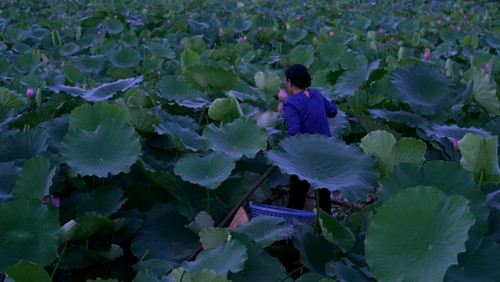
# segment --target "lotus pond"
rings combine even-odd
[[[0,2],[0,281],[373,281],[498,281],[500,270],[496,265],[500,252],[500,172],[498,159],[500,58],[500,4],[495,1],[354,1],[188,0],[42,1],[5,0]],[[266,201],[288,185],[288,175],[296,174],[314,187],[339,191],[350,206],[336,206],[334,216],[319,211],[316,223],[287,244],[281,242],[294,231],[279,217],[257,217],[235,228],[217,227],[248,189],[272,164],[277,168],[249,199],[257,203]],[[312,134],[286,138],[278,93],[283,86],[284,69],[292,63],[306,64],[313,76],[313,86],[338,105],[340,114],[330,121],[334,139]],[[194,260],[187,260],[200,246],[204,247]],[[286,250],[295,252],[295,261],[289,262]]]

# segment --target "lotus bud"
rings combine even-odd
[[[484,65],[486,66],[482,66],[482,69],[483,73],[488,74],[489,73],[489,69],[488,66]]]
[[[457,31],[461,31],[462,29],[462,27],[461,26],[457,26]]]
[[[453,146],[455,151],[459,151],[459,147],[458,144],[460,140],[460,138],[455,138],[453,142]]]
[[[59,207],[60,205],[60,199],[53,195],[47,195],[43,197],[43,201],[47,203],[50,203],[56,207]]]
[[[29,97],[33,97],[35,94],[35,92],[33,88],[29,87],[28,87],[26,91],[26,95]]]
[[[284,90],[286,89],[281,88],[278,95],[280,100],[284,101],[285,100],[287,99],[288,95],[286,91]]]
[[[67,222],[60,228],[61,232],[60,241],[61,243],[65,243],[73,239],[73,238],[77,232],[79,225],[75,220],[71,220]]]
[[[281,100],[278,104],[277,109],[278,112],[282,112],[284,109],[284,105],[282,101]]]
[[[423,58],[426,60],[429,60],[431,57],[431,53],[429,48],[426,48],[424,52]]]
[[[332,31],[330,31],[329,34],[330,37],[333,37],[334,36],[334,32]]]

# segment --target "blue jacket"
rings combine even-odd
[[[329,101],[317,90],[309,89],[310,96],[309,97],[303,92],[298,93],[289,97],[284,104],[284,118],[287,129],[287,136],[293,136],[298,133],[307,133],[314,134],[318,133],[323,135],[332,136],[328,121],[328,117],[335,117],[337,113],[337,107]]]

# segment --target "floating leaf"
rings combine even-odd
[[[208,227],[200,231],[199,235],[201,244],[202,244],[204,250],[205,249],[215,249],[219,244],[220,243],[228,240],[229,234],[229,228]]]
[[[227,179],[235,167],[235,163],[233,159],[227,155],[221,152],[213,152],[208,155],[203,157],[195,154],[189,154],[183,157],[178,161],[176,163],[174,167],[174,173],[179,176],[184,180],[192,183],[200,185],[210,190],[216,189],[223,181]]]
[[[193,88],[210,92],[216,90],[229,90],[235,87],[238,83],[238,79],[234,72],[227,70],[222,67],[206,65],[193,65],[186,68],[183,72],[183,77]]]
[[[69,117],[69,130],[80,129],[88,131],[92,131],[96,129],[102,122],[111,119],[126,120],[126,112],[117,104],[112,104],[105,102],[97,102],[92,105],[87,103],[74,108]]]
[[[209,215],[206,211],[202,211],[196,215],[195,220],[190,223],[187,227],[189,229],[195,233],[197,234],[202,230],[209,227],[213,227],[215,223],[210,214]]]
[[[18,281],[20,282],[25,281],[52,282],[52,280],[47,272],[42,265],[39,265],[31,262],[24,259],[22,259],[17,263],[10,266],[6,269],[5,273],[7,277],[7,280],[11,279],[13,281]]]
[[[82,73],[81,73],[79,69],[71,65],[67,65],[62,68],[63,73],[68,80],[78,83],[82,83],[84,81],[84,77]]]
[[[457,257],[458,253],[465,251],[465,243],[468,238],[468,231],[475,222],[474,216],[469,210],[468,199],[458,195],[447,197],[445,193],[434,187],[426,186],[421,186],[414,188],[402,190],[388,200],[379,208],[366,233],[365,246],[365,257],[374,277],[378,280],[394,281],[398,280],[431,281],[442,281],[447,270],[450,266],[457,263]]]
[[[396,88],[399,93],[401,101],[407,103],[418,114],[426,116],[432,116],[442,112],[449,112],[454,103],[459,91],[457,86],[450,78],[439,72],[436,72],[430,65],[416,65],[409,68],[400,68],[393,71],[390,75],[391,84]]]
[[[90,193],[85,193],[79,194],[79,202],[77,208],[77,216],[82,216],[89,212],[94,212],[99,215],[103,217],[108,217],[120,209],[127,200],[123,197],[124,193],[120,187],[114,186],[102,186],[93,189]]]
[[[288,30],[287,30],[283,36],[283,39],[288,43],[291,45],[295,45],[300,41],[305,38],[308,34],[308,31],[305,29],[296,28],[292,28]]]
[[[472,133],[467,133],[458,143],[459,148],[462,155],[460,162],[461,166],[473,173],[475,179],[479,184],[480,186],[485,184],[492,183],[496,184],[500,183],[500,171],[498,161],[498,152],[497,148],[498,144],[498,136],[494,136],[486,138],[480,136]]]
[[[225,124],[219,128],[211,124],[206,127],[203,132],[203,136],[207,141],[209,147],[216,151],[223,152],[232,157],[238,160],[244,156],[248,158],[254,158],[258,152],[266,149],[267,145],[267,131],[261,126],[257,125],[255,121],[245,118],[239,118],[232,122]]]
[[[301,45],[296,47],[291,51],[289,55],[290,57],[290,63],[293,64],[302,64],[308,68],[313,64],[315,59],[314,48],[312,45]]]
[[[380,61],[375,61],[371,63],[365,62],[357,66],[342,73],[337,82],[334,86],[334,95],[341,97],[345,97],[354,95],[365,81],[369,79],[371,72],[379,68]]]
[[[185,269],[191,274],[196,273],[204,269],[209,269],[213,270],[220,275],[226,276],[230,271],[234,273],[238,272],[244,269],[244,264],[248,257],[246,253],[247,249],[242,243],[236,240],[231,240],[229,241],[221,242],[216,248],[212,249],[204,250],[200,253],[195,261],[191,262],[185,262],[181,264],[181,267]]]
[[[120,20],[116,19],[106,19],[108,20],[104,21],[104,25],[106,29],[109,34],[118,34],[123,31],[124,27],[123,23]]]
[[[323,237],[331,243],[336,245],[340,247],[344,253],[349,252],[353,247],[355,243],[356,239],[352,231],[335,218],[328,214],[322,210],[319,210],[319,221],[322,232]]]
[[[275,95],[279,92],[280,88],[281,82],[280,78],[275,74],[271,73],[265,73],[261,71],[260,71],[255,74],[254,79],[255,83],[259,90],[260,90],[269,95]]]
[[[59,245],[60,227],[58,214],[52,211],[39,200],[27,200],[23,199],[10,201],[0,206],[0,248],[3,252],[0,256],[0,272],[4,272],[7,266],[16,263],[21,259],[25,259],[37,264],[44,265],[49,265],[57,258]]]
[[[123,68],[132,68],[138,66],[139,63],[141,59],[138,54],[134,49],[130,48],[123,48],[116,51],[113,50],[108,53],[108,57],[113,66]]]
[[[269,160],[279,167],[282,172],[290,175],[294,174],[298,175],[300,179],[307,180],[314,189],[325,188],[332,190],[341,190],[343,194],[348,200],[353,201],[364,200],[371,192],[376,185],[377,187],[378,173],[377,163],[374,158],[362,152],[360,148],[356,146],[350,146],[342,142],[329,137],[320,135],[299,134],[292,137],[283,139],[280,144],[266,153]],[[309,149],[314,147],[314,151]]]
[[[67,133],[61,144],[60,152],[62,156],[62,160],[74,169],[78,173],[83,176],[88,175],[95,175],[99,177],[107,177],[109,174],[114,175],[124,172],[130,172],[130,166],[137,161],[141,151],[140,137],[130,124],[128,124],[121,120],[111,119],[102,122],[93,130],[75,129]]]
[[[496,115],[500,115],[500,102],[497,93],[497,88],[496,83],[492,80],[490,75],[477,68],[473,68],[464,74],[464,79],[472,80],[473,84],[472,92],[474,99],[479,105],[485,109],[490,113]]]
[[[277,241],[281,240],[290,236],[294,233],[294,229],[290,226],[286,224],[285,220],[283,218],[268,216],[258,216],[252,219],[248,224],[240,225],[236,227],[235,232],[244,234],[254,241],[258,244],[260,248],[264,248],[268,247]]]
[[[41,157],[36,157],[25,162],[21,172],[15,184],[13,191],[13,196],[18,197],[27,196],[41,198],[44,196],[49,194],[49,189],[52,185],[52,178],[54,177],[56,168],[51,165],[48,159]]]
[[[83,56],[76,57],[75,60],[75,64],[82,72],[89,73],[98,73],[104,69],[106,64],[106,60],[105,56],[101,55],[87,56],[89,55],[81,55]]]
[[[64,56],[70,56],[74,54],[80,50],[80,46],[73,42],[69,42],[60,47],[59,50],[60,54]]]
[[[155,127],[156,132],[161,135],[168,135],[176,145],[180,149],[186,149],[194,151],[198,151],[205,148],[204,142],[204,138],[198,134],[195,130],[184,126],[176,122],[171,122],[167,121]]]
[[[425,161],[426,144],[422,141],[414,138],[405,137],[397,141],[391,133],[381,130],[377,130],[369,133],[361,139],[361,143],[360,146],[365,153],[371,154],[376,157],[379,164],[379,170],[381,177],[387,175],[393,168],[393,167],[402,162],[421,164]]]
[[[236,97],[229,94],[227,98],[218,98],[213,101],[209,108],[208,113],[209,117],[214,120],[217,121],[227,122],[231,122],[237,119],[243,115],[240,105]]]
[[[48,145],[47,138],[48,140],[48,133],[44,128],[40,127],[36,127],[26,132],[19,132],[8,137],[0,144],[0,161],[4,162],[21,159],[19,160],[25,160],[33,158],[38,156],[47,149]]]

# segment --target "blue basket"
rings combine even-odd
[[[255,204],[251,201],[249,204],[251,211],[250,217],[253,218],[262,215],[275,217],[279,217],[284,219],[286,224],[294,228],[295,232],[304,232],[300,224],[311,225],[315,222],[316,214],[313,212],[301,210],[294,209],[278,206],[267,205],[261,204]],[[294,234],[290,237],[286,237],[283,239],[292,239],[296,236]]]

